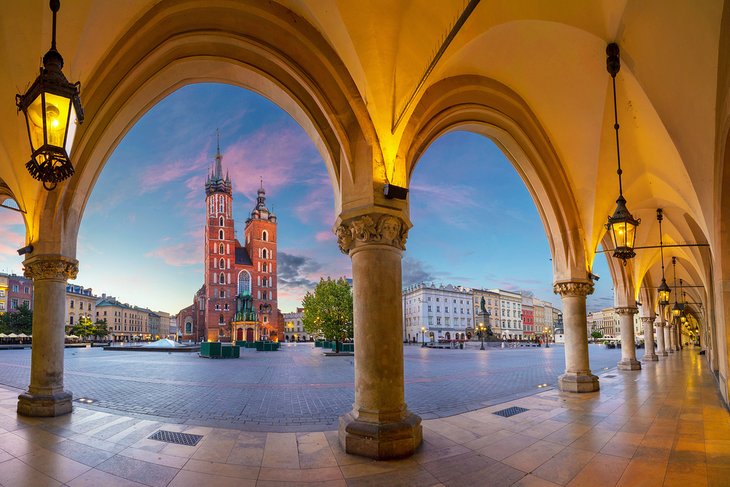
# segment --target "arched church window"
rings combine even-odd
[[[263,241],[267,241],[268,239],[268,232],[264,230],[262,233],[262,239]]]
[[[238,278],[238,294],[251,294],[251,277],[248,271],[243,270],[239,273]]]
[[[221,228],[221,230],[219,230],[219,239],[222,240],[224,239],[224,232]]]
[[[219,226],[223,227],[224,225],[224,218],[221,216],[219,220]]]
[[[222,254],[224,253],[224,245],[221,243],[219,246],[219,253]]]
[[[263,259],[267,259],[268,258],[267,256],[268,254],[267,249],[263,249],[262,252],[262,257]]]
[[[219,281],[221,284],[225,284],[225,277],[224,273],[221,272],[220,274]]]
[[[224,319],[224,315],[222,314],[220,314],[219,319],[219,323],[222,324],[225,322]]]
[[[223,258],[221,258],[219,262],[219,266],[221,269],[225,268],[225,262]]]

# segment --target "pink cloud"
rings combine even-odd
[[[316,241],[321,242],[333,240],[335,240],[335,236],[333,232],[331,231],[326,230],[316,233],[315,238]]]
[[[211,163],[207,146],[194,157],[190,160],[176,160],[153,165],[146,168],[142,173],[140,187],[142,193],[156,190],[161,186],[171,182],[177,181],[193,175],[203,174],[207,169]]]
[[[265,189],[273,191],[299,180],[316,164],[321,164],[318,157],[311,158],[310,154],[314,153],[312,142],[303,131],[297,128],[266,126],[224,149],[223,158],[224,168],[229,171],[235,192],[244,194],[248,198],[253,198],[260,185],[260,178],[263,178]]]
[[[145,254],[146,257],[159,258],[163,260],[166,264],[173,266],[183,266],[199,264],[202,258],[202,242],[186,242],[182,243],[159,247]]]
[[[10,210],[0,209],[0,254],[7,255],[17,255],[16,250],[25,245],[25,231],[24,222],[21,214]]]
[[[308,223],[313,220],[321,222],[328,226],[333,224],[335,218],[333,204],[333,196],[331,186],[328,180],[320,180],[310,182],[313,186],[312,188],[297,205],[294,211],[298,219],[303,223]]]

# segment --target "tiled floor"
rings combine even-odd
[[[18,390],[0,387],[0,486],[203,486],[284,486],[288,485],[357,486],[556,486],[730,486],[730,416],[720,400],[714,378],[696,350],[689,350],[646,365],[641,372],[610,371],[611,377],[601,377],[601,393],[577,395],[551,390],[512,402],[459,415],[424,421],[424,444],[414,457],[398,461],[378,462],[348,455],[339,448],[336,431],[305,433],[266,433],[160,423],[76,407],[73,415],[47,419],[22,418],[15,414]],[[204,435],[196,447],[167,444],[146,438],[159,428]],[[529,410],[508,419],[495,415],[494,411],[516,404]]]

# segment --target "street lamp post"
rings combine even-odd
[[[549,330],[546,326],[543,331],[544,332],[545,342],[545,348],[549,348]]]
[[[422,336],[422,347],[425,347],[425,334],[426,330],[425,327],[423,327],[421,328]]]
[[[484,334],[486,329],[483,323],[479,325],[479,329],[481,341],[481,345],[480,350],[485,350],[484,343]]]

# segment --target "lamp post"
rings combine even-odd
[[[75,133],[76,123],[81,124],[84,118],[83,110],[79,96],[80,82],[70,83],[62,73],[63,58],[56,49],[56,15],[60,8],[60,0],[50,0],[50,6],[53,16],[51,49],[43,56],[43,65],[39,75],[25,94],[16,94],[16,105],[18,110],[24,113],[31,150],[31,157],[25,166],[33,178],[42,182],[45,189],[49,191],[55,189],[56,185],[74,174],[74,169],[69,157]]]
[[[484,343],[484,334],[486,329],[483,323],[480,323],[479,328],[480,335],[481,341],[481,345],[480,350],[485,350]]]
[[[425,336],[426,328],[424,327],[421,328],[422,336],[422,347],[425,347]]]
[[[545,339],[545,348],[549,348],[549,328],[545,327],[543,330],[544,335]]]

